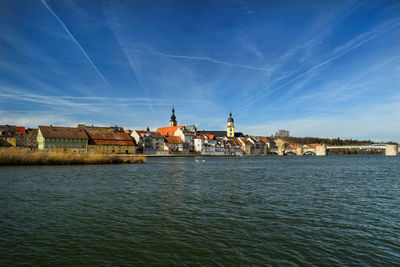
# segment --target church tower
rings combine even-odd
[[[227,137],[233,137],[235,136],[234,129],[234,121],[232,117],[232,113],[230,113],[229,116],[227,123]]]
[[[177,123],[175,113],[174,106],[172,109],[171,121],[170,119],[169,124],[170,127],[177,126]]]

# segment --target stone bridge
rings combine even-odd
[[[381,144],[373,144],[375,145],[355,146],[329,146],[323,145],[315,146],[311,147],[306,145],[298,147],[286,147],[282,145],[275,149],[271,149],[270,152],[283,156],[286,155],[296,155],[301,156],[309,154],[319,156],[326,156],[328,150],[341,149],[346,149],[369,150],[385,150],[385,156],[397,156],[400,151],[399,145]]]

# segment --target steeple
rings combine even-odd
[[[230,111],[229,116],[229,117],[227,121],[227,137],[234,137],[234,119],[232,118],[232,114]]]
[[[233,124],[234,121],[232,117],[232,113],[230,111],[229,115],[228,122],[232,122]]]
[[[177,126],[177,122],[176,119],[174,106],[173,105],[171,119],[169,122],[169,126],[171,127],[174,126]]]

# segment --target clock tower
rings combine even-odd
[[[234,129],[234,119],[232,117],[232,113],[230,113],[229,116],[227,123],[227,137],[233,137],[235,136]]]

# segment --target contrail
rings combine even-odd
[[[106,18],[109,23],[111,31],[113,34],[115,38],[121,49],[121,50],[130,66],[133,74],[136,78],[138,82],[139,86],[145,90],[147,95],[149,94],[148,91],[147,85],[144,85],[142,81],[137,74],[135,67],[132,61],[128,56],[126,52],[126,49],[123,43],[123,42],[119,36],[115,31],[119,29],[118,28],[117,26],[116,28],[113,22],[115,19],[115,15],[114,14],[110,14],[110,11],[106,11],[105,13],[103,8],[103,12],[106,17]],[[148,106],[152,114],[155,123],[158,121],[155,114],[152,103],[151,102],[149,97],[146,98]],[[110,20],[111,18],[113,21],[109,22]]]
[[[76,39],[68,29],[67,27],[61,19],[48,5],[45,0],[41,0],[43,4],[53,16],[54,16],[64,29],[71,38],[80,49],[83,53],[91,65],[103,80],[108,86],[109,84],[109,83],[101,73],[84,50]]]
[[[242,68],[260,71],[267,71],[270,69],[255,67],[247,65],[243,65],[231,63],[223,61],[216,60],[212,58],[208,57],[187,56],[183,55],[177,55],[167,54],[159,52],[151,52],[151,54],[155,54],[160,55],[166,57],[182,59],[186,59],[202,61],[208,61],[213,63],[226,65],[229,66]]]
[[[372,40],[396,27],[400,26],[400,21],[398,20],[387,22],[366,33],[362,34],[346,44],[341,46],[337,48],[334,55],[322,62],[312,67],[303,73],[291,79],[270,91],[269,91],[258,97],[254,98],[247,102],[247,105],[254,103],[256,101],[269,95],[294,82],[313,72],[314,70],[318,69],[339,58],[357,48]]]
[[[382,34],[394,28],[399,26],[400,24],[399,22],[398,22],[385,29],[381,29],[378,31],[374,31],[373,33],[369,32],[368,34],[372,34],[371,35],[364,39],[360,39],[362,40],[357,43],[353,44],[350,44],[350,47],[346,47],[341,51],[340,51],[335,55],[321,63],[314,66],[307,71],[279,86],[270,92],[267,94],[269,94],[276,91],[285,86],[303,77],[317,69],[318,69],[327,64],[346,54],[355,49],[372,40],[376,38]]]

